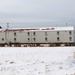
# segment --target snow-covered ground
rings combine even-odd
[[[0,51],[0,75],[74,75],[75,73],[75,59],[74,57],[75,47],[12,47],[14,48],[10,47],[6,47],[2,48],[1,46]]]

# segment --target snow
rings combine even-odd
[[[43,28],[36,27],[32,28],[34,27],[30,28],[11,28],[7,31],[29,31],[27,30],[34,31],[40,31],[38,30],[43,31],[61,31],[66,30],[64,31],[68,30],[68,31],[72,30],[73,32],[74,28],[73,26],[68,26],[70,27],[41,27]],[[7,30],[5,29],[0,29],[0,32],[5,31]]]
[[[75,47],[4,47],[2,48],[1,46],[0,51],[0,75],[74,75],[75,73],[75,59],[74,57]]]

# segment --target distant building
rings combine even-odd
[[[38,45],[43,44],[47,44],[50,46],[54,45],[52,46],[66,45],[74,45],[75,43],[75,27],[48,27],[44,28],[19,28],[5,29],[1,29],[0,32],[0,44],[10,43],[13,44],[28,44],[32,45],[33,44]]]

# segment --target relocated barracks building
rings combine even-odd
[[[60,46],[64,45],[62,46],[67,45],[74,45],[75,43],[75,27],[46,27],[42,28],[19,28],[5,29],[0,29],[0,46],[5,46],[3,45],[10,44],[12,47],[12,45],[17,46],[22,46],[20,45],[28,46],[26,45],[33,46],[39,46],[43,45],[52,46],[58,46],[62,45]]]

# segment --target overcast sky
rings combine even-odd
[[[59,23],[65,23],[65,25],[67,21],[67,23],[71,23],[75,24],[75,0],[0,0],[0,23],[3,24],[1,23],[5,23],[9,22],[10,24],[13,23],[28,23],[32,24],[30,23],[35,23],[35,25],[37,25],[36,23],[43,23],[41,24],[45,23],[49,23],[47,24],[52,23],[57,23],[61,22]],[[17,25],[18,24],[14,25],[17,26]]]

